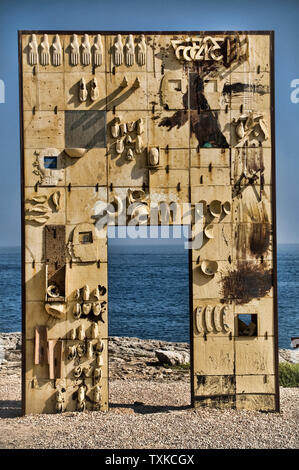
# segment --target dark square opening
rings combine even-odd
[[[238,314],[237,317],[237,336],[241,337],[243,336],[250,337],[254,337],[258,336],[258,329],[257,314]]]
[[[57,169],[57,156],[45,156],[44,159],[44,168],[51,169]]]
[[[79,232],[79,242],[82,244],[86,244],[93,243],[93,241],[92,232],[90,231],[88,232]]]

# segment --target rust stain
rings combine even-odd
[[[270,242],[270,237],[271,229],[269,223],[258,223],[256,224],[252,224],[251,228],[251,232],[249,241],[249,245],[251,253],[257,257],[260,257],[266,253],[269,248]]]
[[[236,270],[230,272],[222,278],[222,295],[225,301],[231,300],[235,300],[237,304],[244,304],[249,302],[255,298],[262,298],[269,292],[273,284],[272,269],[264,269],[264,265],[258,265],[255,263],[251,263],[247,261],[239,262]]]

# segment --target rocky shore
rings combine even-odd
[[[102,449],[119,448],[161,448],[191,449],[214,448],[298,448],[299,436],[298,430],[299,388],[280,388],[281,413],[264,413],[241,410],[191,409],[190,402],[189,345],[185,343],[172,343],[153,340],[141,340],[137,338],[127,338],[111,337],[109,343],[109,374],[110,378],[109,391],[110,413],[97,412],[73,413],[67,412],[62,414],[21,416],[21,333],[0,333],[0,448],[98,448]],[[298,362],[299,350],[280,350],[280,362]]]
[[[123,379],[138,380],[142,379],[153,380],[183,380],[189,372],[187,365],[190,361],[189,344],[154,340],[142,340],[138,338],[128,337],[109,337],[109,374],[111,379]],[[21,366],[21,333],[17,332],[13,333],[0,333],[0,370],[9,374]],[[279,349],[279,362],[299,363],[299,350]]]

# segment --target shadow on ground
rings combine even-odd
[[[191,409],[190,405],[177,406],[157,405],[147,405],[142,402],[134,402],[133,404],[111,403],[109,405],[110,410],[113,411],[113,409],[131,409],[134,413],[143,414],[162,413],[166,413],[172,411],[181,411]]]
[[[21,401],[19,400],[1,400],[0,403],[0,419],[7,418],[13,418],[17,417],[22,416],[22,408]]]

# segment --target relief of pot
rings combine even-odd
[[[80,318],[82,312],[81,305],[81,304],[77,302],[74,306],[73,309],[73,315],[75,319],[76,317],[76,319]]]

